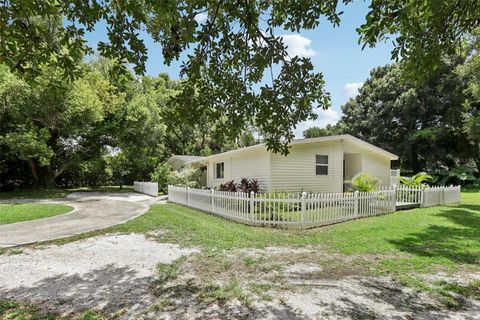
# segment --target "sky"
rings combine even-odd
[[[390,53],[394,46],[390,43],[380,43],[374,48],[362,48],[358,41],[359,37],[355,29],[364,22],[368,9],[368,3],[357,0],[345,7],[341,20],[340,27],[335,28],[325,19],[321,20],[319,27],[313,30],[303,30],[299,33],[284,32],[280,31],[276,34],[282,36],[291,56],[310,57],[317,73],[321,71],[326,82],[325,89],[331,96],[332,107],[327,110],[317,110],[318,119],[314,121],[307,121],[298,125],[294,130],[296,137],[301,137],[304,130],[313,126],[323,127],[338,121],[341,116],[340,107],[351,98],[355,96],[365,80],[369,77],[369,71],[375,67],[391,63]],[[160,45],[154,42],[148,34],[141,33],[149,52],[146,67],[147,75],[156,76],[160,73],[167,73],[173,79],[178,79],[181,61],[175,61],[169,66],[164,65]],[[86,36],[88,44],[94,48],[98,42],[107,40],[105,25],[99,23],[93,32]],[[200,24],[207,16],[197,16],[197,20]]]

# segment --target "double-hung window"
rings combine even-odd
[[[328,175],[328,155],[316,155],[315,158],[316,175]]]
[[[215,179],[223,179],[224,177],[224,162],[219,162],[215,164]]]

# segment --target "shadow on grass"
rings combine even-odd
[[[447,259],[454,263],[471,264],[476,264],[480,263],[480,206],[467,204],[442,210],[434,215],[448,220],[451,225],[433,224],[429,225],[424,231],[411,234],[401,239],[389,240],[389,242],[395,245],[399,250],[420,256],[434,258]]]

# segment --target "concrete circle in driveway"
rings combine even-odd
[[[145,195],[134,193],[114,193],[82,192],[71,194],[64,199],[50,201],[48,202],[66,204],[71,206],[75,209],[65,214],[43,219],[0,225],[0,247],[10,247],[44,241],[52,240],[71,236],[87,232],[106,228],[115,225],[123,223],[144,213],[149,209],[149,205],[156,202],[159,199]]]

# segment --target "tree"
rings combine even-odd
[[[123,95],[116,92],[113,86],[97,72],[84,65],[85,71],[82,77],[70,83],[63,81],[58,69],[45,69],[42,76],[38,78],[38,85],[32,86],[2,68],[0,72],[0,143],[2,150],[2,155],[17,158],[28,163],[35,184],[53,185],[56,179],[68,168],[78,164],[82,161],[98,157],[105,145],[110,139],[114,115],[123,101]]]
[[[451,0],[447,1],[427,0],[406,0],[402,1],[378,0],[372,2],[364,24],[356,30],[360,33],[359,42],[366,46],[375,46],[378,42],[393,39],[394,49],[392,53],[392,58],[402,62],[403,71],[407,72],[411,78],[425,80],[442,65],[442,59],[446,56],[451,56],[463,51],[465,39],[476,32],[476,28],[480,27],[480,6],[477,0]]]
[[[89,1],[85,2],[73,0],[61,1],[48,0],[40,1],[13,0],[0,7],[0,55],[11,69],[29,80],[41,75],[45,66],[60,65],[66,77],[75,77],[78,73],[78,65],[84,54],[93,52],[83,38],[85,33],[93,30],[98,21],[106,22],[109,42],[100,42],[97,47],[101,55],[118,61],[117,67],[125,69],[125,64],[132,64],[135,72],[143,73],[148,52],[138,32],[145,29],[162,47],[164,60],[168,64],[188,49],[192,49],[180,72],[186,79],[177,103],[177,115],[187,124],[197,123],[202,115],[213,121],[223,117],[227,120],[222,132],[232,140],[248,123],[255,123],[262,131],[268,148],[288,154],[288,144],[294,136],[292,128],[301,121],[317,118],[311,107],[329,108],[329,96],[324,90],[323,74],[314,72],[310,58],[289,57],[284,41],[273,31],[283,29],[293,32],[318,27],[320,19],[326,19],[335,26],[339,25],[341,13],[338,8],[339,1],[270,1],[266,0],[242,1],[197,0],[193,1]],[[391,55],[395,58],[401,57],[408,64],[423,67],[419,74],[429,73],[431,65],[439,63],[441,55],[452,52],[463,37],[479,25],[480,9],[476,0],[453,0],[441,5],[435,0],[419,0],[397,1],[382,0],[373,2],[365,24],[359,28],[360,42],[372,46],[391,35],[395,36],[395,49]],[[197,22],[202,15],[206,16],[206,22]],[[262,80],[268,76],[271,80],[266,83]],[[343,0],[344,5],[352,0]]]
[[[126,177],[130,174],[130,165],[127,158],[122,151],[114,155],[107,157],[107,168],[106,168],[108,176],[110,176],[112,181],[115,185],[119,185],[121,190],[126,181],[125,182]]]
[[[344,132],[344,128],[342,128],[341,124],[336,123],[338,124],[333,125],[329,124],[324,128],[316,127],[311,127],[303,131],[303,134],[304,138],[311,138],[327,136],[343,134]]]
[[[416,83],[402,77],[402,69],[400,63],[377,68],[372,71],[369,79],[365,82],[359,95],[342,106],[343,115],[340,121],[346,132],[358,137],[399,155],[402,169],[413,172],[437,170],[443,168],[452,168],[459,164],[471,161],[473,156],[471,152],[474,146],[473,142],[464,131],[464,122],[468,115],[464,106],[465,96],[463,91],[464,83],[455,71],[464,61],[463,57],[457,57],[445,59],[434,74],[421,84]]]

